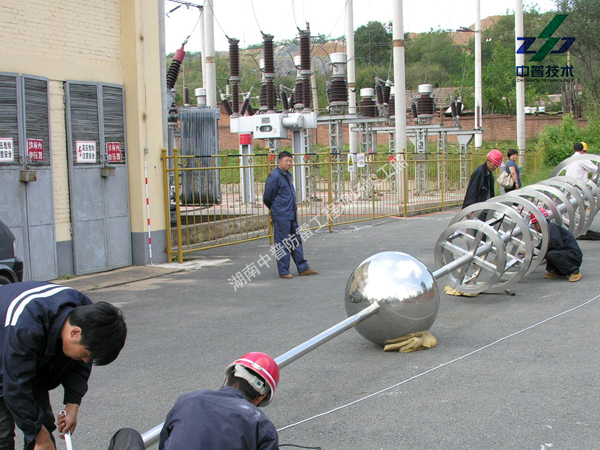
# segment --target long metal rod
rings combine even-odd
[[[380,306],[378,303],[373,303],[368,307],[326,330],[314,337],[290,350],[279,357],[274,359],[280,369],[286,366],[325,343],[379,312]],[[160,434],[164,424],[163,422],[142,435],[142,439],[146,449],[158,442]]]
[[[358,324],[379,312],[380,306],[377,302],[373,304],[350,317],[326,330],[314,337],[283,354],[275,359],[275,361],[280,369],[293,362],[311,351]]]

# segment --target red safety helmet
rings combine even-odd
[[[498,167],[500,167],[502,164],[503,155],[502,154],[499,150],[495,149],[490,151],[487,155],[487,159],[491,161],[492,163]]]
[[[259,406],[267,406],[273,399],[279,380],[279,369],[274,359],[265,353],[259,352],[251,352],[246,354],[229,365],[225,370],[225,377],[228,377],[232,372],[237,377],[242,378],[249,382],[254,389],[261,395],[268,394]]]
[[[544,217],[547,217],[549,214],[547,210],[543,208],[539,208],[540,212],[542,213]],[[537,223],[538,221],[534,214],[532,213],[530,217],[531,221],[531,224]]]

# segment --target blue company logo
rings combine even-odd
[[[571,47],[575,40],[573,37],[553,37],[554,34],[568,16],[567,14],[557,14],[541,33],[537,38],[533,37],[518,37],[517,40],[524,41],[522,45],[516,51],[517,54],[534,54],[529,62],[538,62],[543,61],[548,54],[560,54],[564,53]],[[561,69],[561,76],[565,77],[573,76],[572,71],[572,66],[567,65],[563,67],[553,66],[548,66],[545,71],[547,77],[558,77],[558,70]],[[516,76],[529,76],[529,67],[525,66],[516,66]],[[544,71],[544,66],[532,66],[532,76],[543,77]],[[529,50],[537,39],[545,39],[545,42],[539,50]],[[564,41],[557,50],[553,50],[559,41]]]
[[[517,51],[517,54],[534,54],[531,61],[535,62],[542,61],[549,53],[554,54],[558,54],[565,53],[572,45],[575,40],[573,37],[564,37],[560,38],[556,37],[552,37],[554,33],[560,26],[568,16],[567,14],[557,14],[541,33],[538,38],[532,37],[518,37],[517,40],[525,41]],[[546,41],[537,52],[529,49],[536,39],[546,39]],[[560,40],[564,41],[561,47],[557,50],[552,50]]]

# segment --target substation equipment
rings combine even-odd
[[[584,181],[566,176],[554,176],[549,179],[473,205],[457,212],[437,241],[434,254],[436,270],[432,272],[417,259],[405,253],[388,251],[372,255],[356,267],[348,279],[345,291],[345,307],[348,318],[276,358],[279,369],[284,367],[351,328],[355,328],[360,335],[377,345],[384,346],[386,341],[419,331],[430,329],[436,319],[441,298],[435,281],[447,275],[451,286],[463,293],[511,293],[515,284],[538,267],[543,260],[548,247],[549,231],[547,220],[551,220],[569,230],[575,237],[585,234],[600,209],[600,190],[597,177],[593,180]],[[146,448],[157,443],[163,423],[142,434]],[[600,155],[584,155],[583,159],[590,160],[600,166]],[[531,227],[532,216],[536,218],[541,227],[541,233]],[[560,175],[565,164],[558,166],[552,175]],[[545,208],[549,213],[545,218],[539,208]]]
[[[300,54],[293,58],[297,82],[292,90],[280,85],[279,93],[275,85],[275,61],[272,35],[263,34],[263,58],[258,62],[262,77],[260,88],[260,109],[254,110],[250,104],[252,91],[240,93],[240,65],[238,39],[230,39],[230,67],[229,90],[222,97],[222,105],[230,117],[230,131],[239,135],[241,202],[247,204],[255,202],[253,156],[254,139],[262,139],[271,154],[280,153],[282,139],[288,139],[291,131],[292,151],[295,163],[292,174],[298,201],[303,202],[314,196],[315,187],[311,185],[311,177],[304,163],[316,154],[311,152],[314,131],[319,124],[328,126],[329,151],[332,159],[332,195],[337,199],[343,195],[346,166],[356,165],[358,153],[377,153],[378,133],[388,135],[388,152],[405,158],[408,149],[396,147],[393,82],[376,79],[375,88],[360,89],[359,113],[349,115],[348,88],[346,77],[347,57],[346,53],[331,53],[330,60],[331,77],[327,89],[328,102],[327,114],[319,116],[313,108],[311,79],[313,72],[311,67],[310,34],[306,31],[299,31]],[[427,192],[427,180],[428,138],[436,136],[436,151],[437,155],[448,152],[448,136],[455,136],[459,144],[460,162],[460,189],[466,189],[470,175],[469,160],[469,145],[476,134],[482,134],[482,129],[462,130],[460,123],[462,104],[458,97],[450,102],[452,126],[434,123],[436,109],[432,85],[419,85],[418,96],[411,103],[414,125],[407,126],[407,133],[415,148],[414,157],[416,161],[415,195]],[[345,139],[343,131],[349,127],[358,135],[358,152],[348,155],[344,154]],[[446,187],[448,180],[439,179],[449,172],[438,166],[437,188]],[[355,188],[359,182],[356,172],[351,171],[351,185]],[[404,183],[396,183],[397,191]],[[240,109],[239,98],[244,101]],[[438,159],[438,165],[446,164]],[[277,109],[279,99],[281,110]]]

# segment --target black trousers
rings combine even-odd
[[[554,271],[559,275],[566,276],[578,272],[582,262],[582,258],[574,258],[569,250],[555,250],[547,252],[546,256],[546,271]]]
[[[0,450],[15,450],[15,444],[14,439],[15,435],[15,424],[12,413],[6,406],[4,402],[4,398],[0,396]],[[56,430],[56,426],[54,416],[50,403],[49,392],[45,389],[34,385],[34,394],[37,405],[43,410],[43,424],[50,434],[53,442],[56,442],[52,433]],[[22,447],[28,450],[33,450],[35,445],[35,440],[28,446]]]
[[[108,450],[144,450],[145,448],[141,435],[135,430],[130,428],[123,428],[118,431],[113,436],[111,440],[109,445]]]

